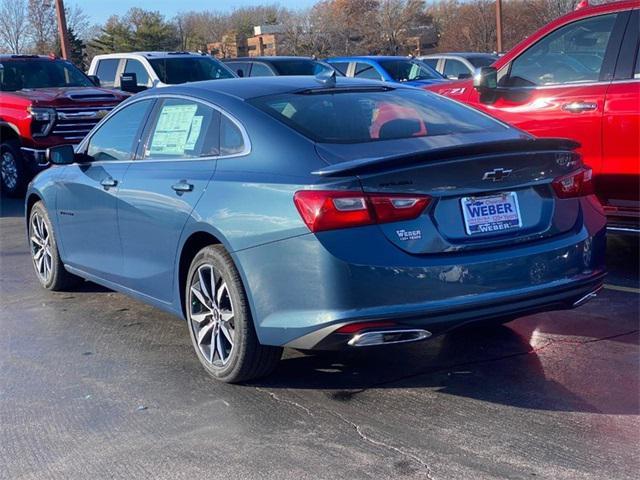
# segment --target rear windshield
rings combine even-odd
[[[302,60],[283,60],[273,61],[272,65],[280,75],[285,76],[300,75],[305,76],[314,75],[331,68],[312,60],[300,59]]]
[[[33,89],[67,87],[89,87],[95,85],[79,69],[69,62],[62,60],[37,59],[37,60],[12,60],[0,62],[0,91],[18,91],[24,89]]]
[[[380,66],[390,75],[393,80],[399,82],[421,80],[443,79],[443,77],[437,72],[430,67],[421,62],[402,59],[396,59],[392,60],[383,60],[379,61]]]
[[[485,57],[472,57],[468,58],[469,62],[476,68],[478,68],[492,65],[497,59],[498,57],[487,56]]]
[[[154,59],[148,60],[162,83],[169,84],[180,84],[190,82],[230,78],[234,76],[228,69],[215,59],[203,56],[204,57],[185,57]]]
[[[507,127],[485,115],[447,99],[416,89],[395,89],[345,90],[335,89],[330,91],[315,90],[306,92],[262,97],[249,100],[253,105],[286,124],[314,141],[322,143],[361,143],[383,140],[489,131],[500,131]]]

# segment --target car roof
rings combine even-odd
[[[96,58],[102,59],[115,58],[122,58],[128,56],[137,56],[150,59],[161,58],[190,57],[194,57],[209,56],[203,54],[191,52],[179,51],[138,51],[134,52],[126,52],[106,54],[96,55]]]
[[[468,58],[485,57],[496,58],[499,56],[495,53],[479,52],[439,52],[437,53],[429,54],[421,56],[420,58],[437,58],[447,56],[459,57]]]
[[[0,54],[0,61],[11,61],[15,60],[19,61],[38,60],[42,60],[55,61],[57,60],[68,61],[57,56],[53,57],[42,55],[18,54]]]
[[[233,62],[238,61],[247,62],[254,61],[271,62],[295,60],[305,60],[316,61],[318,60],[311,57],[299,56],[259,56],[255,57],[244,57],[228,58],[220,59],[224,62]]]
[[[312,89],[334,88],[347,89],[351,88],[356,89],[366,87],[376,87],[388,89],[393,88],[412,88],[408,86],[395,85],[391,88],[388,84],[366,79],[357,79],[341,77],[336,77],[336,85],[324,84],[313,76],[273,76],[271,77],[249,77],[229,79],[222,79],[188,83],[155,89],[150,89],[136,95],[136,97],[170,94],[179,94],[197,96],[208,96],[207,93],[220,94],[244,100],[264,96],[276,95]]]
[[[353,56],[333,57],[326,59],[327,62],[338,61],[353,61],[366,60],[370,61],[395,60],[412,60],[416,58],[405,56],[384,56],[370,55],[368,56]]]

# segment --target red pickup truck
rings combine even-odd
[[[102,117],[129,95],[124,93],[98,88],[94,80],[88,77],[71,63],[58,58],[28,55],[0,55],[0,159],[1,189],[4,194],[15,196],[23,192],[29,180],[40,170],[47,167],[45,157],[46,149],[54,145],[78,143]]]
[[[482,67],[472,79],[429,86],[430,90],[469,104],[537,136],[570,138],[579,141],[585,162],[593,168],[596,191],[608,215],[610,232],[640,232],[640,222],[640,0],[628,0],[579,9],[547,25],[519,44],[489,67]]]

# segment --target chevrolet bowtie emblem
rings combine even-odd
[[[495,170],[485,172],[482,179],[485,180],[490,180],[496,182],[501,181],[512,173],[511,169],[496,168]]]

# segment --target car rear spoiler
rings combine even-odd
[[[333,164],[311,173],[323,177],[338,177],[377,173],[393,169],[413,166],[439,160],[444,160],[492,154],[500,154],[520,152],[565,151],[573,151],[581,145],[573,140],[558,138],[522,138],[452,146],[406,154],[372,158],[359,159]]]

